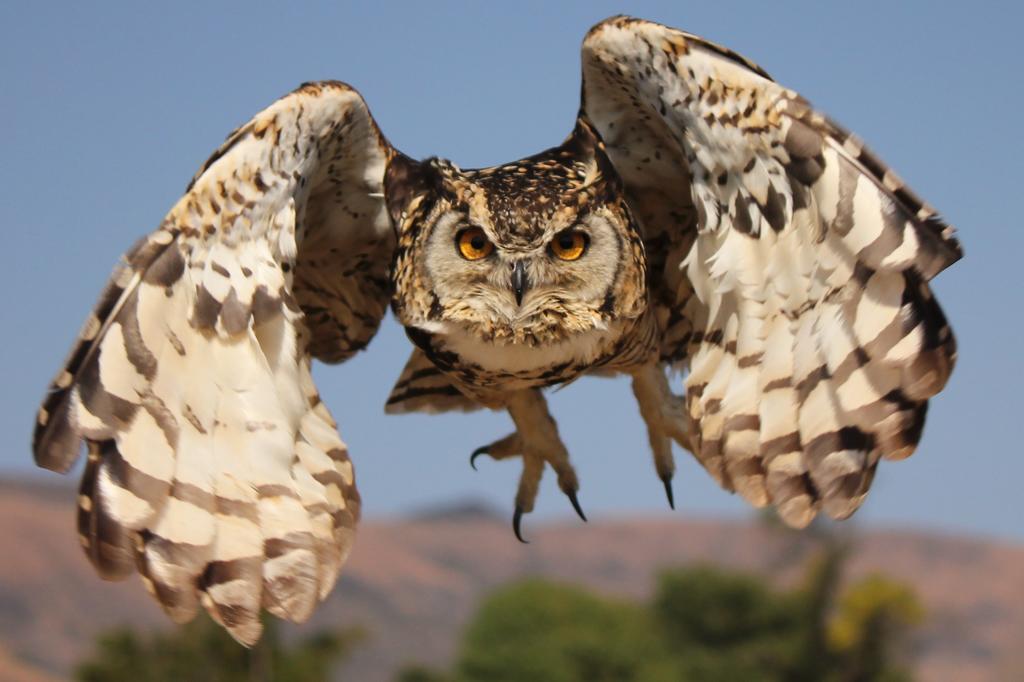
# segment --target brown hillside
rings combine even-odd
[[[597,517],[587,524],[530,525],[530,546],[516,543],[505,520],[494,518],[477,508],[409,520],[364,523],[351,559],[333,595],[318,609],[310,628],[357,624],[368,628],[372,637],[340,674],[345,679],[388,680],[403,662],[445,663],[452,656],[459,632],[484,592],[507,581],[532,574],[586,585],[611,593],[642,597],[650,593],[657,570],[700,561],[770,575],[785,583],[800,574],[810,543],[807,536],[773,529],[762,524],[661,518],[618,520]],[[99,581],[78,548],[73,529],[74,495],[72,489],[3,482],[0,486],[0,546],[7,548],[0,565],[0,679],[41,679],[66,674],[100,631],[118,624],[168,627],[168,623],[135,579],[118,585]],[[1024,548],[984,541],[900,531],[872,531],[859,534],[849,573],[853,577],[878,570],[912,585],[928,609],[929,619],[916,643],[919,654],[918,672],[922,680],[1024,680]]]

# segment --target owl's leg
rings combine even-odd
[[[485,454],[496,460],[522,456],[523,466],[515,500],[515,510],[513,520],[513,526],[516,537],[522,542],[526,543],[522,536],[520,528],[522,513],[532,511],[544,469],[544,458],[525,452],[520,435],[517,431],[491,444],[475,449],[470,458],[470,465],[476,470],[475,459]]]
[[[484,453],[497,460],[519,456],[523,458],[523,470],[516,495],[513,525],[517,538],[524,542],[520,529],[522,515],[533,510],[545,464],[549,464],[556,473],[560,489],[566,494],[579,516],[587,521],[578,501],[579,482],[576,473],[569,460],[568,452],[559,436],[555,420],[551,416],[545,399],[539,388],[513,392],[509,395],[505,405],[516,427],[517,431],[473,452],[470,462],[475,466],[474,460]]]
[[[638,402],[641,414],[647,425],[649,439],[653,454],[656,471],[663,483],[670,507],[674,509],[674,497],[671,481],[675,471],[675,463],[671,448],[673,440],[683,447],[691,450],[687,416],[683,397],[673,394],[669,386],[665,365],[658,362],[645,366],[633,374],[632,388]]]

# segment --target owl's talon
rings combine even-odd
[[[637,399],[641,414],[646,423],[656,472],[663,484],[670,508],[675,509],[673,489],[671,483],[675,470],[675,465],[672,449],[672,442],[692,451],[688,428],[688,422],[683,399],[671,392],[664,365],[652,364],[642,368],[633,375],[633,392]]]
[[[578,500],[577,491],[575,490],[570,490],[565,492],[578,516],[585,522],[587,522],[587,518],[582,509]]]
[[[669,505],[672,510],[675,510],[674,499],[674,495],[672,485],[672,475],[670,474],[661,477]]]
[[[473,470],[476,471],[475,459],[482,455],[488,454],[488,446],[482,446],[473,451],[470,457],[469,462]]]
[[[558,434],[556,423],[549,413],[542,393],[537,388],[517,392],[508,396],[506,406],[516,426],[515,432],[489,445],[476,449],[469,459],[472,466],[477,456],[485,453],[495,460],[521,456],[523,467],[515,500],[516,512],[513,518],[513,525],[518,539],[524,542],[519,529],[522,514],[532,511],[546,463],[556,472],[559,487],[568,497],[575,511],[583,521],[588,521],[578,499],[579,482],[575,471],[570,462],[568,453]]]
[[[513,516],[513,529],[516,537],[522,544],[529,544],[529,542],[522,537],[521,530],[521,520],[524,512],[521,506],[517,505],[515,508]]]

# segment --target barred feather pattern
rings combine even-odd
[[[795,526],[807,525],[820,508],[836,519],[850,516],[864,500],[879,460],[910,456],[920,439],[928,399],[945,387],[957,356],[954,337],[926,282],[962,255],[952,230],[861,142],[743,57],[696,36],[641,20],[618,16],[594,27],[583,42],[584,100],[581,112],[599,129],[612,161],[624,179],[652,261],[653,298],[663,335],[662,358],[687,368],[686,401],[695,456],[721,485],[737,492],[756,507],[774,503],[783,519]]]
[[[466,396],[455,384],[450,377],[433,363],[422,350],[416,347],[411,354],[387,400],[385,410],[389,414],[402,414],[414,412],[440,413],[451,411],[459,411],[466,412],[481,409],[483,405]]]
[[[342,83],[308,84],[274,104],[230,136],[201,171],[160,227],[126,254],[39,411],[34,442],[38,465],[66,472],[86,443],[87,461],[79,496],[78,530],[83,549],[103,578],[118,579],[138,570],[144,584],[176,622],[189,621],[202,606],[239,641],[250,646],[260,637],[260,609],[293,621],[304,621],[331,589],[350,548],[360,509],[352,465],[336,424],[317,394],[309,368],[314,348],[331,359],[346,357],[370,340],[389,300],[386,274],[393,238],[381,196],[384,165],[390,152],[357,92]],[[342,283],[314,290],[305,283],[326,280],[323,271],[354,273]]]

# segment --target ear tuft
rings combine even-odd
[[[574,155],[593,169],[593,177],[587,181],[595,195],[605,195],[610,199],[620,195],[623,189],[622,180],[607,154],[603,140],[593,124],[583,115],[577,119],[575,127],[567,142],[569,146],[575,147]],[[592,173],[588,170],[588,177]]]
[[[421,163],[399,152],[394,155],[389,162],[385,173],[384,186],[385,201],[392,224],[397,232],[401,229],[403,213],[412,202],[415,197],[428,193],[433,186],[434,173],[430,167],[429,161]]]

